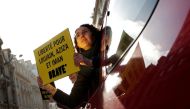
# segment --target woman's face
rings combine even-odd
[[[92,34],[88,28],[86,27],[79,27],[75,32],[76,41],[79,48],[81,48],[85,50],[87,50],[91,48],[93,43]]]

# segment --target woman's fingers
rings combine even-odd
[[[82,63],[84,63],[84,60],[82,55],[78,53],[74,53],[74,62],[76,66],[78,66]]]

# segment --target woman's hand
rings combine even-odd
[[[85,57],[81,54],[79,53],[75,53],[74,56],[74,62],[76,66],[84,65],[88,66],[92,66],[92,60],[89,59]]]
[[[85,65],[87,64],[84,62],[84,58],[82,54],[78,53],[74,53],[74,62],[76,66]]]
[[[51,84],[43,85],[43,83],[42,79],[38,76],[37,78],[37,82],[40,88],[41,88],[49,92],[50,93],[52,94],[50,95],[54,95],[56,93],[57,89],[53,86]]]

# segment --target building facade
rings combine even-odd
[[[19,109],[42,109],[43,107],[43,105],[41,95],[39,89],[39,88],[36,81],[36,76],[31,72],[33,71],[32,69],[34,68],[31,62],[30,61],[18,60],[17,60],[12,61],[12,62],[15,68],[15,81],[17,102],[19,107]]]
[[[0,109],[48,109],[49,107],[49,102],[47,101],[43,101],[41,95],[37,82],[37,70],[34,64],[31,63],[31,61],[24,61],[23,59],[19,60],[16,59],[16,56],[12,55],[10,49],[1,49],[1,44],[2,46],[3,42],[0,38]]]
[[[18,109],[18,105],[17,105],[15,89],[14,78],[14,67],[10,62],[11,58],[12,60],[11,54],[11,50],[9,49],[2,49],[1,46],[3,43],[3,42],[0,38],[0,109]]]

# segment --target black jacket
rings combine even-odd
[[[53,98],[58,104],[64,105],[68,107],[73,108],[82,104],[83,104],[88,101],[88,99],[94,92],[98,86],[99,82],[99,77],[100,70],[99,72],[99,67],[80,66],[80,71],[78,73],[77,79],[71,91],[70,95],[67,94],[58,89]],[[86,51],[82,50],[81,53],[84,56],[90,59],[92,59],[97,56],[98,56],[100,52],[99,51],[99,46],[100,44],[97,45],[90,49],[91,50]]]
[[[57,103],[68,106],[68,107],[73,108],[76,106],[80,105],[85,102],[87,102],[88,98],[91,96],[98,86],[99,80],[99,70],[97,68],[81,66],[81,68],[79,72],[78,71],[78,76],[76,81],[71,91],[70,95],[67,94],[58,89],[53,98]]]

